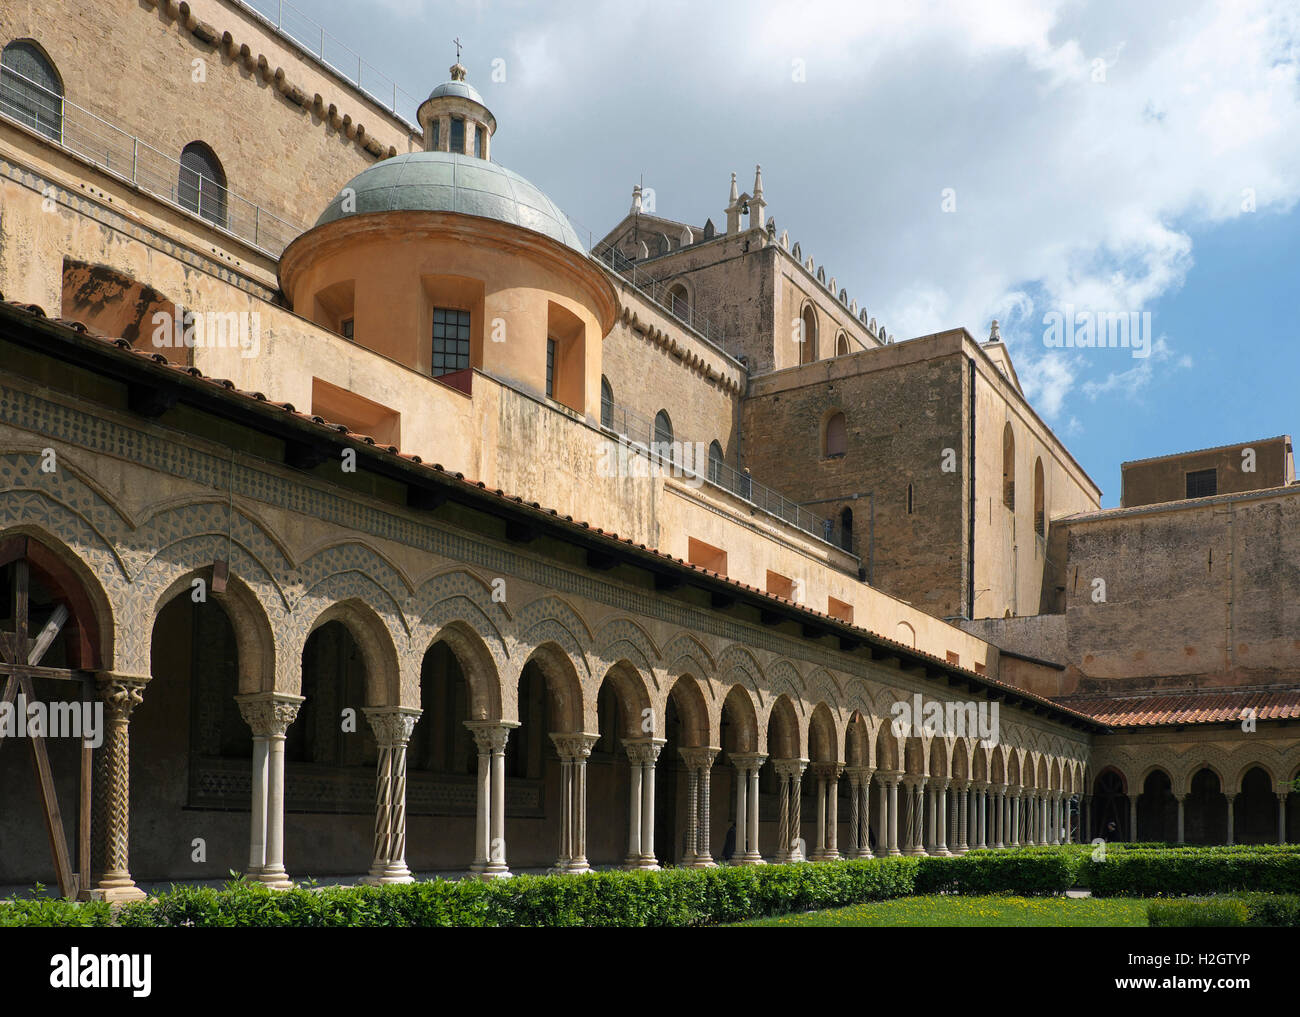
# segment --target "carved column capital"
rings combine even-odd
[[[775,771],[779,776],[788,777],[792,779],[801,777],[808,765],[809,761],[805,759],[774,759],[773,764]]]
[[[557,732],[550,735],[560,759],[568,761],[588,759],[600,736],[597,734]]]
[[[129,721],[131,713],[142,702],[144,689],[150,680],[148,676],[130,675],[112,672],[102,672],[96,675],[95,684],[97,695],[104,704],[109,720]]]
[[[296,717],[305,697],[279,692],[260,692],[235,696],[242,716],[249,725],[256,737],[283,737]]]
[[[704,747],[685,747],[679,748],[679,754],[690,769],[703,770],[711,768],[716,757],[721,750],[716,747],[702,746]]]
[[[646,765],[653,765],[657,760],[666,740],[661,738],[648,738],[644,739],[625,740],[624,745],[629,759],[633,764]]]
[[[746,773],[757,771],[767,759],[766,754],[754,753],[731,753],[729,758],[732,763],[739,771]]]
[[[363,707],[362,712],[366,717],[374,733],[378,745],[382,747],[395,747],[407,745],[422,711],[411,707]]]
[[[470,730],[480,751],[485,752],[500,752],[504,751],[511,730],[519,726],[518,722],[494,720],[473,720],[464,722],[466,727]]]

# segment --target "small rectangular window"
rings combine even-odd
[[[453,117],[450,122],[450,152],[464,154],[465,140],[465,121],[461,118]]]
[[[1217,469],[1212,469],[1188,472],[1186,476],[1186,497],[1190,499],[1212,496],[1217,493]]]
[[[556,348],[556,341],[548,338],[546,350],[546,397],[554,399],[554,383]]]
[[[766,592],[771,595],[782,597],[788,600],[793,600],[794,590],[794,583],[792,579],[768,569],[766,573]]]
[[[431,369],[434,377],[470,368],[470,315],[468,311],[445,308],[435,308],[433,314],[432,357]]]
[[[346,338],[350,340],[354,340],[354,319],[350,317],[342,319],[340,326],[340,333]]]
[[[829,595],[827,614],[836,619],[849,624],[853,624],[854,610],[853,605]]]
[[[483,157],[482,147],[483,143],[483,127],[476,127],[474,135],[474,155],[479,158]]]
[[[688,562],[722,575],[727,575],[727,553],[723,550],[691,536],[688,540]]]
[[[439,150],[440,134],[440,120],[434,120],[431,125],[432,129],[432,145],[431,150],[435,151]]]

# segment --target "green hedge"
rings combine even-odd
[[[1149,903],[1147,909],[1148,924],[1153,927],[1220,927],[1243,926],[1247,924],[1248,908],[1244,901],[1224,898],[1207,900],[1186,899],[1154,900]]]
[[[1273,893],[1300,893],[1300,853],[1266,848],[1196,848],[1116,850],[1108,849],[1104,860],[1096,861],[1090,855],[1083,860],[1078,880],[1097,896],[1201,896],[1251,890]]]
[[[1205,899],[1160,899],[1149,902],[1147,910],[1148,921],[1151,926],[1183,927],[1212,926],[1300,927],[1300,895],[1288,894],[1244,893],[1238,895]]]
[[[707,870],[671,869],[658,872],[603,872],[572,876],[524,876],[488,882],[435,880],[385,887],[298,888],[278,893],[254,884],[233,883],[222,889],[179,886],[147,900],[122,906],[117,915],[118,924],[131,927],[291,927],[676,926],[703,926],[795,911],[822,909],[894,898],[914,894],[917,858],[891,858],[837,863],[725,867]],[[106,906],[49,901],[0,901],[0,924],[106,925]]]
[[[78,904],[47,898],[0,900],[0,925],[176,927],[531,926],[703,926],[786,913],[837,907],[919,894],[1057,894],[1075,886],[1088,886],[1096,896],[1180,897],[1231,894],[1247,902],[1252,924],[1295,925],[1300,908],[1295,899],[1270,898],[1268,894],[1300,894],[1300,848],[1269,846],[1155,848],[1109,844],[1103,860],[1095,860],[1090,844],[975,852],[953,858],[899,857],[856,861],[635,872],[611,871],[574,876],[524,876],[488,882],[435,880],[388,887],[301,887],[281,893],[238,881],[221,889],[183,886],[115,910],[104,904]],[[1198,909],[1167,909],[1170,916]],[[1240,897],[1246,889],[1266,893]]]

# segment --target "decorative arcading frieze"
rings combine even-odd
[[[621,322],[633,332],[680,361],[683,366],[721,388],[725,393],[735,396],[742,393],[743,385],[729,375],[717,369],[705,358],[691,351],[670,333],[649,322],[643,322],[635,311],[625,304],[621,316]]]
[[[322,96],[318,92],[310,97],[304,89],[289,80],[283,67],[272,68],[265,54],[255,54],[247,43],[238,43],[229,30],[221,33],[211,24],[198,21],[187,2],[176,3],[172,0],[141,0],[145,8],[157,8],[170,20],[178,23],[200,44],[220,50],[225,56],[276,89],[287,100],[306,112],[316,112],[322,124],[354,141],[359,147],[379,160],[397,155],[397,147],[389,145],[387,151],[378,139],[368,134],[364,124],[354,121],[350,114],[340,115],[335,104],[326,105]]]

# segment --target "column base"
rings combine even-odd
[[[948,849],[945,845],[940,845],[939,847],[931,851],[930,854],[937,857],[953,857],[953,852]]]
[[[361,884],[375,886],[414,883],[414,877],[406,866],[402,864],[385,866],[379,871],[373,870],[360,880]]]
[[[895,846],[894,848],[890,848],[887,852],[887,856],[894,857],[903,855],[903,851]]]
[[[466,878],[475,879],[481,881],[488,881],[505,878],[512,878],[513,874],[507,869],[489,871],[476,871],[472,870],[468,873]]]
[[[767,864],[760,854],[746,854],[733,858],[732,865],[745,865],[754,866]]]
[[[699,869],[712,868],[717,867],[717,863],[709,856],[697,856],[688,863],[685,863],[685,867]]]
[[[248,881],[258,883],[271,889],[282,890],[291,889],[294,885],[293,881],[288,877],[287,873],[283,868],[271,869],[265,867],[256,874],[250,877]]]
[[[99,901],[113,903],[122,903],[143,900],[147,898],[147,894],[136,886],[128,875],[124,879],[118,878],[107,879],[90,888],[87,897],[90,901]]]
[[[629,871],[659,871],[661,867],[655,858],[638,857],[633,859],[626,860],[623,867]]]

